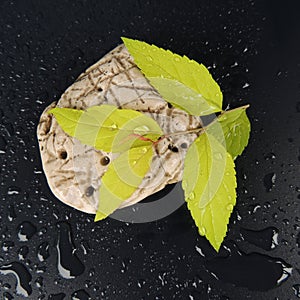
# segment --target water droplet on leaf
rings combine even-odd
[[[228,204],[226,207],[227,210],[231,212],[232,212],[233,208],[233,205],[232,204]]]
[[[199,228],[199,233],[202,237],[203,236],[206,234],[206,230],[205,227],[201,226]]]

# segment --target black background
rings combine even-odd
[[[28,299],[51,299],[50,294],[65,293],[68,300],[75,291],[83,289],[93,299],[279,299],[296,299],[295,294],[300,285],[299,266],[299,201],[300,196],[299,173],[300,149],[300,54],[299,1],[59,1],[2,1],[0,3],[0,143],[1,181],[0,231],[1,235],[0,266],[16,261],[23,263],[32,275],[32,293]],[[59,97],[81,72],[118,44],[122,35],[147,41],[202,62],[208,67],[223,91],[225,104],[235,107],[247,103],[251,105],[248,113],[253,127],[250,142],[242,157],[237,159],[238,193],[237,205],[233,213],[224,245],[233,251],[234,245],[247,254],[255,252],[282,259],[294,268],[292,274],[281,286],[261,291],[257,279],[265,286],[274,279],[267,276],[261,278],[262,268],[249,268],[236,262],[222,266],[215,257],[228,255],[224,246],[217,256],[203,237],[199,236],[185,205],[165,219],[146,224],[127,224],[110,219],[94,224],[92,217],[63,205],[49,191],[42,169],[35,132],[40,114],[48,104]],[[70,223],[76,254],[85,267],[84,273],[73,279],[64,279],[58,274],[56,244],[58,233],[57,224],[60,220]],[[272,226],[278,230],[278,246],[269,252],[248,242],[241,237],[241,228],[259,230]],[[248,288],[239,286],[238,280],[217,280],[206,268],[210,261],[233,276],[239,267],[243,269]],[[14,275],[0,275],[0,300],[9,294],[16,299],[23,299],[16,292]],[[31,221],[38,230],[28,242],[20,242],[17,236],[18,226],[22,221]],[[37,247],[46,240],[49,244],[50,257],[41,263],[37,257]],[[18,259],[18,251],[25,244],[30,251],[24,260]],[[270,175],[276,177],[274,186],[270,185]],[[201,248],[205,258],[195,250]]]

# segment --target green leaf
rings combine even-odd
[[[176,80],[169,79],[160,77],[151,77],[148,78],[150,82],[159,92],[166,101],[170,103],[174,106],[178,108],[187,112],[188,114],[193,115],[203,116],[211,114],[220,111],[220,107],[216,106],[215,104],[208,101],[200,94],[192,89],[183,84]]]
[[[147,78],[149,78],[150,82],[167,101],[176,106],[178,106],[189,113],[193,113],[193,115],[203,115],[203,110],[208,114],[222,110],[222,93],[219,86],[214,80],[205,66],[187,58],[171,52],[143,42],[126,38],[121,38],[129,52],[133,57],[135,62]],[[183,98],[174,100],[168,95],[173,92],[168,90],[168,84],[170,88],[175,85],[182,95],[186,94],[191,95],[191,90],[199,95],[197,98],[193,92],[190,102]],[[203,100],[207,102],[206,106],[212,108],[209,112],[201,107]],[[200,108],[191,110],[191,103],[200,102],[195,106]],[[174,82],[170,81],[165,81],[164,79],[174,80]],[[179,82],[181,85],[177,86]],[[187,90],[183,91],[185,87]]]
[[[98,210],[95,217],[95,221],[97,221],[105,218],[120,206],[120,204],[131,196],[139,186],[146,174],[150,169],[150,167],[154,153],[152,145],[148,145],[148,146],[132,148],[125,152],[124,152],[109,165],[108,169],[102,178],[99,193],[99,203]]]
[[[246,113],[247,106],[240,107],[229,111],[226,111],[218,117],[217,122],[213,122],[212,124],[207,127],[207,132],[215,136],[219,142],[223,144],[234,159],[243,152],[248,143],[250,132],[250,123]]]
[[[121,152],[133,147],[137,147],[153,143],[150,141],[156,139],[164,133],[156,122],[151,118],[137,111],[126,109],[120,109],[111,105],[91,106],[85,112],[67,108],[55,108],[49,111],[53,114],[64,131],[77,139],[84,144],[86,144],[107,152]]]
[[[58,123],[62,128],[65,132],[71,136],[74,136],[76,129],[76,125],[80,119],[84,111],[80,110],[76,110],[67,108],[60,108],[56,107],[47,112],[53,114]]]
[[[182,186],[183,187],[188,207],[199,231],[200,235],[204,235],[209,241],[216,251],[218,251],[226,233],[230,215],[236,202],[236,181],[234,163],[232,158],[223,146],[210,134],[204,133],[198,137],[190,147],[185,158]]]

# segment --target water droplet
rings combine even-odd
[[[148,130],[150,130],[148,126],[144,125],[136,127],[133,131],[135,134],[144,134],[148,132],[150,131]]]
[[[15,219],[16,217],[16,213],[13,205],[9,205],[8,208],[8,214],[7,216],[9,221],[11,221]]]
[[[137,161],[135,159],[132,163],[133,166],[136,165]]]
[[[39,288],[41,288],[43,285],[43,278],[41,276],[37,277],[37,279],[35,281],[36,286]]]
[[[191,192],[188,197],[188,200],[194,200],[195,197],[195,193],[193,192]]]
[[[226,207],[227,210],[231,212],[233,211],[233,205],[232,204],[228,204]]]
[[[267,227],[267,228],[260,230],[256,231],[243,228],[240,229],[240,232],[243,238],[250,243],[251,243],[265,250],[269,251],[275,248],[278,244],[278,229],[274,227]]]
[[[144,153],[144,154],[149,150],[145,147],[143,148],[142,149],[142,153]]]
[[[11,300],[15,298],[8,292],[4,292],[3,295],[3,300]]]
[[[77,277],[84,272],[84,266],[75,253],[76,249],[73,244],[72,237],[71,228],[69,224],[65,222],[61,222],[57,224],[58,232],[58,238],[56,247],[58,255],[58,270],[61,276],[68,279]]]
[[[292,287],[294,291],[295,297],[296,295],[299,299],[300,297],[300,284],[296,284],[292,286]]]
[[[242,87],[243,89],[246,88],[247,88],[251,85],[249,83],[245,83]]]
[[[270,192],[273,187],[274,187],[276,179],[276,174],[274,173],[270,173],[265,175],[263,180],[264,184],[265,187],[267,192]]]
[[[174,59],[175,62],[179,62],[180,60],[180,58],[176,56]]]
[[[15,195],[20,194],[21,189],[18,187],[14,186],[10,186],[9,188],[8,186],[7,194],[10,195]]]
[[[266,291],[274,288],[281,284],[288,279],[291,274],[292,268],[285,262],[283,260],[258,253],[251,253],[247,254],[242,252],[234,245],[234,247],[230,246],[231,251],[227,257],[217,257],[210,260],[205,263],[207,269],[215,274],[217,278],[225,282],[231,283],[237,286],[249,288],[249,290]],[[245,274],[244,270],[248,270]]]
[[[50,294],[48,298],[48,300],[63,300],[66,296],[66,294],[64,293],[60,293],[56,294]]]
[[[218,160],[222,160],[223,158],[223,153],[219,152],[214,154],[214,158]]]
[[[32,289],[30,284],[32,277],[28,270],[27,269],[23,264],[16,262],[12,262],[12,263],[5,265],[1,266],[0,269],[0,274],[6,275],[7,274],[11,274],[15,275],[16,279],[16,292],[21,295],[25,297],[27,297],[32,294]]]
[[[4,137],[2,136],[0,136],[0,154],[4,154],[6,152],[7,144],[7,143]]]
[[[264,156],[266,160],[269,160],[277,158],[276,157],[274,153],[273,152],[269,152],[271,153],[268,153]]]
[[[74,300],[89,300],[91,299],[90,295],[84,290],[82,289],[77,291],[76,291],[71,295],[71,299]]]
[[[206,232],[206,231],[205,227],[201,226],[199,228],[199,234],[202,236],[204,236]]]
[[[200,247],[196,246],[195,247],[196,251],[203,257],[205,257],[205,255]]]
[[[154,59],[150,56],[147,56],[146,59],[150,62],[154,61],[152,60]]]
[[[49,246],[48,242],[43,242],[43,243],[39,245],[37,251],[37,255],[40,262],[41,260],[41,262],[47,259],[50,255],[49,250]]]
[[[12,241],[3,241],[2,244],[2,250],[5,252],[9,252],[12,247],[14,246],[14,242]]]
[[[27,246],[23,246],[19,249],[18,254],[19,261],[20,260],[25,260],[29,252],[29,248]]]
[[[27,241],[36,233],[37,229],[32,223],[28,221],[23,221],[18,227],[18,237],[20,241]]]
[[[118,128],[117,124],[113,124],[109,127],[112,129],[117,129]]]

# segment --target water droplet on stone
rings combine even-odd
[[[32,223],[28,221],[23,221],[18,227],[18,237],[20,241],[27,241],[36,233],[37,229]]]

